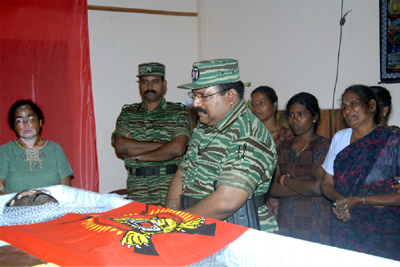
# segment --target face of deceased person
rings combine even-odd
[[[6,207],[27,206],[36,206],[54,203],[58,203],[58,201],[53,197],[51,195],[44,192],[40,190],[27,190],[16,194],[10,201],[6,203]]]

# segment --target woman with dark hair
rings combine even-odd
[[[391,130],[395,133],[399,135],[400,135],[400,127],[399,127],[395,125],[389,126],[388,123],[392,108],[392,104],[390,92],[385,88],[380,86],[370,86],[371,90],[372,89],[376,96],[378,104],[381,110],[381,121],[379,125],[383,127],[387,128]]]
[[[9,113],[9,125],[16,135],[17,139],[0,146],[0,194],[5,194],[58,184],[71,185],[71,176],[73,172],[61,147],[57,144],[51,141],[41,138],[40,134],[44,120],[44,117],[39,107],[33,102],[29,100],[21,100],[14,103],[11,107]]]
[[[294,136],[292,131],[288,128],[283,125],[277,118],[278,98],[275,92],[271,87],[265,86],[260,86],[254,90],[251,94],[251,108],[252,112],[255,116],[261,120],[268,130],[272,133],[276,146],[278,146],[280,142],[286,139],[290,138]]]
[[[282,141],[277,149],[278,160],[273,183],[272,182],[270,194],[275,197],[280,197],[279,209],[277,220],[280,234],[305,240],[326,244],[330,244],[329,233],[330,203],[325,198],[321,196],[320,185],[322,178],[323,171],[321,167],[329,147],[330,140],[316,134],[320,116],[320,109],[317,99],[312,95],[308,93],[300,93],[293,96],[287,104],[286,111],[291,129],[296,136],[290,139]]]
[[[273,88],[266,86],[260,86],[255,89],[251,94],[251,108],[252,112],[265,126],[268,130],[272,133],[276,147],[280,144],[281,141],[291,138],[294,136],[292,131],[288,128],[283,125],[277,118],[278,98]],[[266,204],[270,213],[267,220],[260,223],[265,224],[266,231],[273,232],[278,232],[278,226],[276,220],[277,212],[278,214],[279,201],[277,198],[269,197]]]
[[[324,172],[321,190],[325,197],[334,202],[331,224],[331,244],[338,247],[357,251],[393,259],[400,260],[400,194],[396,193],[393,186],[396,181],[395,177],[400,175],[400,136],[379,125],[380,121],[380,109],[372,89],[364,85],[353,85],[346,89],[341,97],[343,115],[350,128],[339,131],[334,136],[327,156],[323,166]]]

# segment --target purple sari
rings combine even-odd
[[[334,184],[337,191],[346,197],[353,196],[360,197],[394,193],[396,191],[390,187],[396,182],[395,177],[400,176],[400,137],[389,130],[382,127],[377,127],[371,133],[357,140],[342,150],[337,156],[334,163]],[[345,223],[337,219],[332,214],[331,225],[331,245],[338,247],[353,250],[397,260],[400,260],[400,207],[386,206],[356,206],[353,210],[350,221]]]

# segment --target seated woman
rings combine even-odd
[[[7,194],[42,187],[60,184],[67,185],[71,185],[71,176],[73,172],[65,155],[62,148],[56,143],[41,138],[40,135],[44,119],[42,112],[36,104],[29,100],[21,100],[12,105],[9,112],[9,124],[16,134],[17,139],[0,146],[0,194]]]
[[[389,126],[388,123],[389,118],[391,113],[392,105],[391,97],[390,93],[386,88],[379,86],[370,86],[370,87],[373,91],[374,92],[377,99],[377,101],[381,111],[381,121],[379,125],[383,127],[387,128],[391,130],[397,134],[400,135],[400,127],[399,127],[395,125]]]
[[[292,131],[288,128],[283,125],[277,118],[278,98],[275,91],[271,88],[267,86],[260,86],[254,90],[251,94],[251,108],[252,112],[265,126],[272,134],[275,142],[276,148],[280,143],[280,142],[286,139],[292,138],[294,136]],[[267,220],[260,223],[265,231],[274,232],[278,232],[278,226],[276,220],[277,212],[278,214],[279,200],[272,197],[268,197],[267,204],[266,204],[270,212]]]
[[[400,175],[400,136],[385,128],[380,126],[380,109],[372,89],[363,85],[354,85],[347,88],[342,95],[342,105],[343,115],[350,128],[339,131],[334,136],[327,156],[323,165],[324,173],[321,188],[324,195],[334,203],[333,212],[334,216],[331,220],[331,244],[338,247],[398,260],[400,260],[400,194],[397,194],[392,186],[396,182],[395,177]]]
[[[329,235],[330,203],[321,194],[320,187],[323,171],[321,166],[324,161],[330,144],[330,140],[316,134],[320,116],[320,109],[317,99],[312,95],[308,93],[299,93],[292,97],[287,104],[286,111],[290,126],[296,137],[281,142],[277,149],[278,160],[273,183],[272,182],[270,194],[275,197],[280,197],[279,209],[277,220],[280,234],[305,240],[326,244],[330,243]]]

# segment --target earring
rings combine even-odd
[[[315,123],[317,121],[315,120],[312,122]]]

